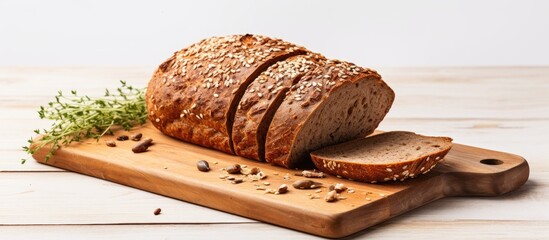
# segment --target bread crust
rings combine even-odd
[[[447,137],[427,137],[419,135],[418,136],[432,139],[436,138],[440,141],[449,142],[448,146],[438,151],[435,151],[418,158],[405,161],[383,164],[372,164],[347,161],[335,158],[330,158],[323,156],[317,152],[312,152],[311,155],[312,160],[318,170],[333,175],[357,181],[372,183],[391,181],[403,181],[408,178],[414,178],[421,174],[426,174],[435,167],[437,163],[443,161],[445,155],[450,151],[452,139]],[[352,142],[342,143],[345,144],[352,144]],[[360,141],[363,139],[358,139],[354,141]],[[325,149],[318,151],[327,151]]]
[[[264,151],[265,137],[273,116],[282,102],[287,91],[304,75],[311,69],[315,68],[326,61],[325,57],[319,54],[313,53],[309,53],[306,55],[300,55],[291,57],[283,61],[278,62],[272,65],[249,85],[240,102],[236,114],[233,129],[233,142],[235,146],[235,152],[237,155],[256,160],[265,161]]]
[[[231,134],[234,115],[238,103],[247,86],[252,80],[269,66],[278,61],[294,55],[302,54],[306,52],[304,48],[278,39],[274,39],[262,36],[247,34],[208,38],[179,51],[158,67],[149,83],[146,94],[148,117],[155,127],[167,135],[189,142],[233,154],[233,147],[231,141]]]
[[[340,87],[347,84],[353,84],[362,79],[371,79],[377,83],[381,89],[389,95],[390,101],[387,107],[383,112],[387,113],[394,99],[394,93],[381,78],[378,73],[370,69],[359,67],[351,63],[337,60],[328,60],[325,65],[312,70],[305,74],[298,84],[294,85],[288,93],[274,116],[268,131],[265,146],[265,161],[288,168],[293,168],[310,163],[309,154],[295,153],[293,146],[304,125],[309,121],[309,117],[316,111],[322,107],[326,99],[329,98],[331,92]],[[373,122],[371,123],[364,123],[372,126],[370,132],[365,132],[363,136],[370,134],[377,126],[380,122]],[[295,159],[294,154],[306,157],[303,159]],[[383,119],[383,115],[379,120]]]

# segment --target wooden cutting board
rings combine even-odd
[[[120,129],[114,136],[107,136],[99,141],[91,140],[61,148],[49,161],[45,162],[44,157],[48,150],[44,148],[33,156],[38,162],[122,184],[166,196],[254,219],[325,237],[344,237],[430,202],[448,196],[497,196],[516,189],[527,181],[529,174],[529,164],[520,156],[463,145],[455,144],[442,163],[427,174],[406,181],[377,184],[360,183],[331,176],[314,181],[322,182],[325,187],[313,190],[298,190],[291,187],[292,182],[306,178],[294,174],[300,171],[291,170],[230,155],[179,141],[163,135],[149,123],[128,133]],[[260,181],[253,181],[240,174],[234,177],[246,179],[243,183],[235,184],[219,177],[227,174],[221,169],[236,163],[247,166],[247,168],[257,167],[267,174],[267,178]],[[130,150],[137,143],[133,141],[116,141],[118,147],[107,147],[104,140],[114,140],[116,136],[123,134],[129,135],[138,132],[153,139],[155,143],[147,152],[136,154]],[[341,193],[339,201],[330,203],[323,201],[329,186],[336,183],[342,183],[352,190]],[[284,195],[266,194],[264,190],[257,190],[258,187],[277,189],[282,184],[288,184],[290,191]],[[201,172],[197,170],[196,164],[198,160],[207,160],[211,168],[211,172]]]

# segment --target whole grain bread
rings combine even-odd
[[[324,65],[327,60],[323,55],[313,53],[309,53],[305,55],[297,55],[273,64],[265,71],[260,74],[247,88],[238,106],[234,121],[232,138],[235,148],[235,152],[237,155],[256,160],[265,161],[265,139],[269,126],[274,115],[290,87],[300,80],[302,76],[320,65]]]
[[[336,60],[328,60],[322,56],[290,43],[262,36],[245,34],[208,38],[177,52],[157,69],[149,83],[146,94],[148,117],[155,127],[166,134],[191,143],[250,158],[262,160],[290,168],[312,164],[309,152],[322,147],[368,135],[375,129],[389,110],[394,99],[394,93],[375,71],[360,67],[350,63]]]
[[[327,146],[366,136],[372,133],[390,109],[395,96],[392,90],[375,71],[357,66],[351,63],[337,60],[328,60],[321,66],[317,66],[306,73],[287,93],[283,101],[277,110],[272,120],[267,133],[265,147],[265,161],[289,168],[304,167],[312,165],[309,153],[314,150]]]
[[[411,132],[397,131],[384,133],[331,146],[312,152],[311,157],[316,167],[321,171],[330,174],[359,181],[374,183],[388,181],[392,180],[397,181],[401,181],[407,178],[412,178],[428,172],[435,167],[437,163],[441,161],[451,148],[452,144],[452,139],[447,137],[432,137],[419,135]]]
[[[233,154],[233,149],[231,137],[234,115],[241,97],[249,84],[263,71],[276,62],[292,56],[305,53],[306,49],[287,42],[262,36],[246,34],[207,38],[182,50],[175,53],[157,69],[149,83],[146,94],[148,117],[155,127],[166,134],[185,141]]]

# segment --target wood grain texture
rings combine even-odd
[[[102,239],[107,235],[114,239],[203,239],[207,240],[219,238],[222,233],[225,240],[254,240],[260,237],[267,238],[274,235],[278,239],[306,240],[311,239],[323,239],[315,236],[288,230],[283,230],[272,225],[253,223],[241,223],[239,224],[196,224],[192,225],[176,224],[132,225],[64,225],[42,226],[10,226],[2,227],[3,233],[9,236],[15,236],[9,239],[80,239],[84,240],[91,239]],[[419,222],[399,223],[391,220],[382,224],[375,226],[348,238],[352,239],[366,235],[370,239],[407,239],[411,238],[424,239],[441,237],[438,231],[445,232],[444,239],[478,239],[485,240],[487,235],[495,239],[543,239],[549,222],[539,221],[526,222],[494,221],[484,220],[474,221],[460,220],[448,222],[423,221]],[[437,231],[433,231],[433,226],[437,226]],[[482,225],[482,231],[477,229]]]
[[[497,197],[454,197],[444,198],[353,235],[352,239],[393,239],[397,238],[420,239],[439,237],[454,239],[469,238],[473,239],[510,238],[535,239],[549,234],[549,163],[547,159],[549,152],[549,117],[547,109],[549,105],[549,67],[509,67],[389,68],[371,66],[378,71],[397,93],[395,105],[380,126],[381,130],[409,130],[428,135],[445,135],[453,137],[455,141],[479,147],[514,153],[528,159],[531,172],[529,181],[516,191]],[[104,89],[118,86],[118,80],[123,79],[136,86],[145,86],[156,66],[136,67],[75,67],[16,67],[0,67],[0,132],[4,133],[0,141],[0,232],[11,239],[26,239],[39,237],[92,239],[119,238],[183,238],[188,236],[194,239],[243,239],[261,236],[279,236],[290,239],[314,239],[310,235],[259,222],[243,224],[248,219],[108,182],[97,180],[31,161],[22,166],[19,159],[28,157],[20,150],[35,128],[48,126],[49,122],[38,119],[36,109],[52,99],[57,90],[77,90],[81,93],[99,96]],[[148,218],[152,207],[162,207],[166,214],[156,218]]]
[[[527,162],[519,156],[456,144],[446,157],[444,162],[430,173],[412,180],[400,183],[378,184],[359,183],[333,177],[317,180],[327,186],[340,182],[357,192],[340,194],[347,199],[332,203],[326,203],[323,198],[328,189],[322,187],[323,193],[317,193],[313,190],[303,190],[291,189],[289,193],[281,195],[266,194],[255,189],[264,181],[268,181],[274,189],[283,184],[290,185],[296,180],[305,178],[294,176],[297,170],[290,170],[234,156],[176,140],[162,134],[149,123],[130,132],[119,131],[98,141],[90,140],[64,147],[57,151],[53,158],[46,162],[43,158],[49,149],[44,148],[33,156],[39,162],[167,196],[262,221],[326,237],[344,237],[410,210],[446,196],[494,196],[506,193],[519,187],[528,179],[529,171]],[[246,182],[239,184],[234,184],[218,177],[225,174],[223,168],[235,163],[259,168],[268,175],[268,179],[256,182],[238,175],[237,178],[244,178]],[[105,145],[105,141],[115,139],[117,135],[129,134],[142,133],[145,137],[154,139],[155,143],[147,153],[136,154],[130,151],[135,142],[131,141],[117,142],[117,147],[112,148]],[[208,174],[197,170],[196,164],[199,159],[209,161],[212,169]],[[480,162],[487,159],[502,162],[498,165],[491,165]],[[318,195],[318,199],[312,199],[305,194]]]

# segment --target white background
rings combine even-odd
[[[367,67],[386,66],[504,66],[549,65],[549,1],[341,1],[298,0],[250,1],[239,0],[219,1],[208,0],[180,1],[14,1],[0,0],[0,65],[6,66],[25,65],[131,65],[156,66],[169,57],[171,53],[205,37],[238,33],[254,33],[277,37],[299,44],[330,57],[351,61]]]

